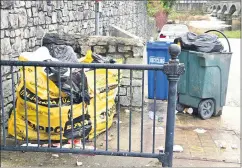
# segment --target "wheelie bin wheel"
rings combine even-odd
[[[177,102],[176,109],[178,112],[183,112],[185,108],[182,104],[178,103]]]
[[[204,120],[208,119],[213,115],[215,108],[215,104],[213,100],[211,99],[205,99],[207,100],[202,100],[199,105],[198,109],[198,113],[200,117]]]

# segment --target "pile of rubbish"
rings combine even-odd
[[[179,43],[182,49],[186,50],[190,50],[200,52],[210,53],[213,52],[223,52],[224,48],[222,44],[219,40],[217,35],[205,33],[200,35],[190,32],[187,33],[182,35],[174,40],[174,43],[177,44]]]
[[[8,131],[10,135],[15,136],[15,131],[18,140],[26,140],[26,126],[28,133],[28,140],[35,140],[48,140],[50,131],[50,139],[59,141],[61,137],[64,141],[72,138],[77,139],[85,138],[86,139],[94,139],[94,105],[96,105],[96,136],[106,130],[106,116],[108,120],[108,128],[110,128],[113,122],[113,118],[116,112],[115,98],[117,94],[118,84],[118,70],[112,69],[108,70],[108,111],[106,114],[106,69],[96,69],[96,90],[94,90],[94,69],[65,68],[61,67],[36,67],[37,84],[35,80],[35,66],[28,66],[21,70],[21,77],[16,90],[16,119],[12,111],[8,124]],[[110,63],[115,64],[122,63],[122,59],[116,60],[109,60],[89,50],[84,57],[79,58],[76,52],[80,53],[81,49],[77,46],[64,40],[60,40],[61,36],[55,34],[50,36],[50,35],[44,37],[42,47],[38,48],[35,52],[24,52],[19,57],[19,61],[35,61],[75,63]],[[25,116],[25,99],[27,110],[27,118]],[[16,130],[14,127],[14,120],[16,120]],[[25,73],[25,82],[22,74]],[[29,125],[25,124],[26,118]],[[72,120],[73,122],[73,135],[72,132]],[[93,97],[96,96],[96,104]],[[50,118],[50,122],[48,122],[48,114]],[[26,93],[24,87],[24,83],[26,87]],[[49,88],[46,86],[49,82]],[[35,108],[37,103],[38,109]],[[59,134],[62,130],[62,135]]]

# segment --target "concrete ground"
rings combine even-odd
[[[196,116],[187,114],[177,114],[176,119],[175,140],[174,144],[183,146],[184,151],[180,153],[174,153],[174,167],[239,167],[240,163],[240,133],[226,126],[239,123],[239,116],[232,120],[228,120],[228,118],[230,111],[224,109],[224,114],[220,117],[210,119],[205,121],[200,119]],[[105,167],[109,166],[116,167],[161,167],[157,159],[152,159],[106,156],[87,156],[76,154],[59,154],[58,158],[54,157],[51,153],[38,153],[6,152],[2,152],[1,155],[2,167],[34,167],[38,166],[47,167],[66,167],[75,166],[77,161],[82,162],[83,166],[88,167]],[[159,148],[164,145],[165,139],[165,120],[166,116],[164,112],[167,103],[158,102],[157,106],[158,116],[163,118],[163,122],[156,122],[155,154],[157,153]],[[132,131],[131,150],[134,152],[140,152],[140,112],[133,112],[132,117]],[[128,151],[129,143],[128,139],[129,135],[129,121],[128,119],[129,113],[123,112],[122,111],[120,121],[123,121],[120,125],[120,151]],[[152,151],[152,128],[153,120],[150,120],[146,112],[144,118],[144,137],[143,142],[144,148],[144,152],[151,153]],[[109,136],[111,139],[108,143],[108,151],[116,151],[117,147],[117,128],[115,123],[109,131]],[[100,150],[105,150],[105,133],[98,137],[97,142],[97,148]],[[197,128],[202,128],[207,131],[203,134],[199,134],[194,131],[192,131]],[[226,149],[221,149],[219,144],[225,144]],[[239,111],[234,111],[234,113],[239,114]],[[236,145],[236,150],[231,148]],[[146,106],[147,111],[149,107],[150,106]],[[87,145],[93,145],[92,142]]]
[[[173,167],[240,167],[240,96],[239,92],[240,90],[240,43],[239,39],[230,39],[231,46],[234,53],[232,57],[227,96],[227,103],[223,110],[223,115],[220,117],[214,117],[208,120],[202,120],[195,115],[183,114],[176,114],[175,140],[174,145],[181,145],[183,148],[183,152],[178,153],[174,153]],[[102,156],[89,156],[74,154],[59,154],[59,157],[55,157],[50,153],[33,153],[11,152],[1,151],[1,159],[2,167],[75,167],[77,161],[82,162],[82,167],[161,167],[161,166],[157,159],[134,158],[126,157]],[[156,122],[155,131],[155,152],[157,153],[161,146],[164,146],[165,138],[166,110],[166,102],[157,101],[157,115],[161,118]],[[153,120],[150,119],[148,115],[148,111],[153,109],[153,102],[146,100],[144,117],[144,131],[143,148],[144,152],[152,153],[152,136]],[[140,137],[141,113],[138,111],[132,111],[132,127],[131,150],[134,152],[140,152]],[[120,151],[127,151],[129,146],[129,112],[122,111],[120,120],[123,122],[120,125]],[[108,149],[111,151],[116,151],[117,147],[117,128],[115,123],[109,131],[110,140],[108,143]],[[97,142],[97,149],[105,149],[105,133],[98,137]],[[200,134],[194,131],[194,130],[198,128],[206,130],[206,132]],[[87,145],[93,145],[93,142],[92,142]],[[222,144],[225,148],[220,148]]]

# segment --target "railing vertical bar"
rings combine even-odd
[[[118,69],[118,112],[117,117],[118,119],[117,124],[117,152],[121,151],[120,150],[120,69]]]
[[[60,71],[60,67],[58,67],[58,81],[59,95],[59,114],[60,128],[60,148],[62,148],[62,107],[61,109],[62,105],[61,92],[61,79],[60,75],[61,75]]]
[[[3,89],[2,73],[2,67],[0,67],[0,76],[1,74],[0,79],[0,87],[1,99],[2,113],[2,119],[3,125],[2,123],[3,129],[2,127],[3,131],[3,145],[6,146],[6,139],[5,124],[5,117],[4,104],[4,100],[3,102],[4,98],[3,95],[4,97],[3,91],[4,87]]]
[[[94,69],[94,150],[96,150],[96,69]]]
[[[15,104],[16,106],[15,102],[16,104],[15,99],[15,92],[14,81],[13,66],[11,66],[11,71],[12,85],[12,91],[13,101],[13,105],[14,119],[14,128],[15,142],[15,146],[17,146],[17,134],[16,131],[17,133],[16,128],[16,108]]]
[[[73,149],[74,147],[74,139],[73,135],[74,137],[73,132],[74,132],[73,129],[73,94],[72,90],[73,92],[72,79],[72,68],[70,68],[70,82],[69,80],[70,84],[70,92],[71,106],[70,112],[71,126],[71,134],[72,132],[71,139],[72,145],[71,145]]]
[[[19,73],[15,73],[17,74],[17,81],[19,81]]]
[[[132,111],[131,113],[132,109],[131,110],[132,107],[132,95],[133,97],[132,90],[132,77],[133,73],[132,72],[134,71],[130,70],[130,98],[129,113],[129,152],[131,152],[131,138],[132,134],[131,133],[132,119]]]
[[[6,146],[6,139],[5,124],[5,117],[4,102],[4,95],[3,91],[4,87],[3,89],[2,73],[1,71],[2,67],[0,67],[0,76],[1,74],[0,79],[0,86],[1,100],[2,114],[2,123],[3,123],[2,125],[3,129],[2,127],[3,133],[3,145]]]
[[[37,134],[38,148],[40,145],[39,130],[39,117],[38,102],[38,84],[37,71],[37,67],[36,66],[34,67],[35,73],[35,90],[36,104],[36,116],[37,130]]]
[[[144,113],[144,69],[142,72],[142,102],[141,117],[141,154],[143,151],[143,127]]]
[[[25,72],[25,68],[23,65],[23,75],[24,89],[24,103],[25,117],[25,123],[26,129],[25,127],[26,131],[26,145],[28,148],[28,120],[27,107],[26,98],[27,100],[26,91],[26,85]]]
[[[152,149],[152,153],[156,152],[154,151],[155,149],[155,131],[156,125],[155,127],[156,117],[156,91],[157,83],[156,85],[157,81],[157,72],[155,69],[154,76],[154,111],[153,116],[154,114],[153,119],[153,138]]]
[[[106,69],[106,151],[108,151],[108,90],[109,92],[108,85],[108,69]]]
[[[47,74],[47,92],[48,106],[48,146],[50,149],[51,145],[51,137],[50,130],[51,132],[50,125],[50,102],[49,87],[49,69],[47,66],[46,70]]]
[[[85,136],[86,138],[85,133],[85,127],[84,125],[85,121],[84,123],[85,117],[85,107],[84,109],[85,105],[85,101],[84,103],[85,95],[85,86],[84,88],[85,84],[85,80],[84,79],[85,75],[84,68],[82,68],[82,77],[81,75],[82,79],[82,118],[83,122],[82,126],[83,138],[83,150],[85,150]]]

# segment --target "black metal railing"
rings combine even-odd
[[[3,75],[0,80],[2,119],[2,129],[1,150],[16,151],[52,152],[104,155],[125,156],[153,158],[157,158],[165,166],[172,166],[174,131],[177,85],[180,75],[184,73],[184,65],[179,63],[177,57],[180,52],[180,48],[175,45],[171,45],[170,50],[171,60],[163,65],[135,65],[113,64],[76,64],[70,63],[48,62],[20,61],[12,61],[4,60],[0,61],[1,67],[10,67],[10,72],[12,79],[12,89],[13,106],[12,110],[14,130],[13,133],[14,144],[8,144],[7,139],[7,133],[5,119],[7,114],[4,108],[4,96]],[[153,120],[152,147],[152,152],[148,153],[144,151],[144,144],[143,140],[144,136],[144,78],[145,70],[151,70],[155,71],[154,83],[156,83],[158,71],[162,71],[167,75],[169,83],[168,99],[167,116],[166,131],[165,150],[158,153],[155,152],[155,119]],[[133,76],[133,71],[138,70],[142,71],[142,101],[140,133],[140,152],[136,152],[132,151],[132,110],[131,106],[132,102],[132,95],[130,99],[130,108],[128,130],[129,131],[128,146],[128,151],[120,151],[120,108],[120,92],[121,70],[130,70],[130,95],[132,94]],[[106,109],[105,113],[106,119],[106,127],[105,131],[106,137],[104,150],[97,149],[97,119],[96,108],[97,102],[96,97],[96,71],[99,69],[106,69],[106,88],[104,89],[106,93]],[[109,75],[107,71],[111,69],[116,69],[118,74],[117,77],[118,82],[117,87],[117,98],[118,102],[117,109],[117,146],[115,151],[109,149],[109,128],[108,130],[109,122],[108,91],[110,91],[108,84]],[[23,118],[25,123],[25,133],[23,139],[26,143],[26,146],[23,146],[18,142],[17,125],[16,101],[21,101],[15,98],[17,97],[14,82],[14,76],[13,67],[21,67],[22,75],[20,81],[23,81],[23,87],[18,91],[22,97],[24,110]],[[85,67],[93,70],[94,76],[94,91],[93,96],[94,104],[94,124],[93,122],[94,136],[93,140],[94,144],[94,149],[86,148],[87,135],[92,127],[90,120],[85,112],[85,108],[90,102],[90,97],[85,94],[87,80],[86,82],[84,71]],[[47,100],[40,99],[38,89],[41,85],[37,71],[41,66],[46,73],[47,87]],[[34,93],[26,88],[26,81],[28,80],[25,73],[28,67],[32,67],[34,72],[32,77],[34,78]],[[51,128],[51,110],[52,106],[58,108],[59,123],[59,127]],[[68,122],[63,131],[62,116],[62,105],[66,103],[71,107],[68,114]],[[40,125],[39,120],[40,115],[44,113],[39,109],[40,105],[47,109],[47,119],[48,127],[44,128]],[[32,146],[28,143],[32,141],[29,137],[29,127],[33,127],[36,132],[36,146]],[[73,105],[77,103],[82,104],[80,111],[82,111],[80,117],[73,118]],[[31,123],[28,119],[28,111],[35,106],[36,118],[36,124]],[[48,135],[48,147],[41,147],[41,131],[45,131]],[[58,142],[61,144],[57,149],[52,146],[54,140],[51,139],[51,133],[59,134]],[[69,71],[69,76],[64,82],[68,83],[69,87],[64,87],[61,72],[64,68]],[[50,90],[50,80],[54,81],[58,89],[58,95],[53,95]],[[81,137],[82,143],[82,148],[76,149],[73,144],[76,136]],[[71,142],[71,148],[63,148],[63,133]],[[62,97],[62,92],[68,90],[69,97],[66,101]],[[154,97],[154,117],[156,114],[156,94]],[[57,79],[51,75],[54,71],[57,75]],[[154,93],[156,93],[156,88],[160,86],[154,85]],[[33,105],[27,105],[27,102],[31,102]],[[76,128],[76,124],[80,126]],[[72,82],[74,80],[77,82]]]

